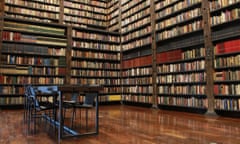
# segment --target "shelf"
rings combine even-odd
[[[240,118],[240,111],[236,111],[224,110],[219,110],[215,109],[215,111],[218,115],[226,117]]]
[[[169,105],[164,105],[160,104],[159,103],[158,108],[165,110],[172,110],[176,111],[187,112],[194,113],[203,114],[207,112],[207,109],[205,108],[189,107],[181,106],[177,106],[171,105],[173,106]]]

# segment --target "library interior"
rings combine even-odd
[[[240,0],[0,0],[0,140],[0,144],[61,144],[187,144],[240,144],[240,19]]]

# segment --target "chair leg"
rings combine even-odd
[[[86,128],[88,131],[88,109],[86,109]]]
[[[74,121],[74,120],[76,116],[76,108],[73,108],[72,113],[71,122],[71,126],[73,129],[74,123],[73,125]]]

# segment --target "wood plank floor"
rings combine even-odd
[[[96,136],[92,136],[76,138],[64,139],[60,142],[63,144],[240,144],[240,119],[217,117],[194,114],[180,112],[157,110],[158,109],[144,108],[122,105],[116,105],[112,106],[100,106],[100,133]],[[23,125],[23,110],[0,110],[0,144],[53,144],[57,143],[56,137],[53,136],[44,130],[40,131],[35,135],[27,135]]]

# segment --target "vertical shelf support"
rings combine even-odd
[[[209,4],[208,0],[203,0],[202,3],[202,9],[203,21],[204,37],[204,41],[206,52],[206,56],[205,60],[206,66],[206,77],[207,82],[206,87],[206,93],[208,101],[208,110],[206,114],[209,115],[216,115],[215,111],[214,110],[214,93],[213,89],[214,85],[214,81],[213,77],[214,71],[213,64],[214,60],[213,45],[212,41],[211,32],[210,15]]]
[[[2,36],[3,38],[2,32],[3,34],[3,28],[4,14],[4,1],[1,1],[0,4],[0,65],[3,63],[1,61],[2,57],[2,53],[1,55],[2,51],[2,38],[3,40]],[[1,73],[1,68],[0,70],[0,75]]]
[[[59,4],[60,9],[59,14],[59,24],[63,24],[64,10],[64,0],[60,0],[60,4],[59,2],[60,6]]]
[[[71,82],[71,64],[72,58],[71,54],[72,48],[72,26],[68,26],[67,29],[67,41],[66,56],[66,75],[65,80],[66,78],[65,82],[66,84],[70,84]]]
[[[153,91],[152,96],[152,107],[154,108],[158,108],[157,101],[157,80],[156,82],[157,78],[157,74],[156,59],[156,42],[155,25],[155,1],[153,0],[151,0],[150,3],[151,22],[151,26],[152,32],[151,31],[152,43],[151,47],[152,49],[152,89],[153,87],[152,93]]]

